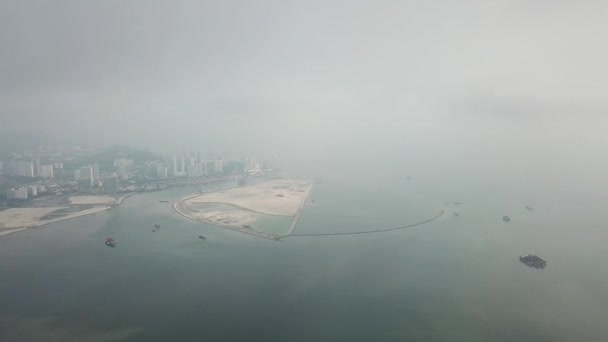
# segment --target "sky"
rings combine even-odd
[[[315,1],[149,1],[38,1],[4,0],[0,2],[0,125],[1,129],[39,131],[92,144],[124,143],[163,151],[188,149],[229,153],[356,158],[360,155],[390,157],[416,152],[466,155],[472,150],[488,153],[509,152],[516,144],[522,150],[531,145],[544,153],[580,152],[572,146],[586,146],[590,158],[608,145],[607,110],[608,3],[604,1]]]

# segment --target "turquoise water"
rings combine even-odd
[[[306,207],[296,233],[342,232],[395,227],[424,220],[445,209],[444,217],[423,226],[383,234],[323,237],[290,237],[279,243],[191,221],[175,213],[169,203],[158,203],[159,199],[172,201],[200,189],[194,188],[135,195],[113,210],[8,235],[0,240],[0,340],[130,340],[274,340],[279,341],[366,340],[533,341],[544,340],[606,341],[605,310],[608,304],[605,237],[606,197],[578,189],[549,186],[540,179],[515,177],[504,174],[470,174],[462,170],[428,172],[428,166],[405,165],[382,171],[350,165],[326,164],[322,171],[298,164],[284,167],[286,176],[323,179],[313,190],[314,205]],[[525,267],[516,257],[531,252],[548,260],[548,267],[541,271]],[[108,248],[102,243],[109,235],[118,241],[117,249]],[[210,185],[206,191],[234,185],[226,183]],[[511,215],[512,223],[503,223],[501,216]],[[152,233],[154,223],[161,224],[160,232]],[[525,210],[526,203],[535,206],[534,212]],[[204,242],[196,237],[202,234],[208,237]]]

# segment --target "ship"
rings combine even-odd
[[[202,235],[199,235],[198,238],[204,240],[206,240],[206,237]]]
[[[159,224],[155,224],[155,228],[160,228],[160,225]]]
[[[110,247],[116,247],[116,241],[112,238],[107,238],[105,242],[106,245]]]
[[[508,222],[512,221],[511,220],[509,216],[504,216],[502,217],[503,221]]]
[[[525,208],[526,209],[530,211],[533,211],[535,209],[533,207],[526,205]]]
[[[167,203],[170,201],[166,200],[159,200],[160,203]]]
[[[539,257],[535,255],[526,254],[519,257],[519,260],[523,263],[530,267],[536,268],[539,269],[544,269],[546,266],[546,261]]]

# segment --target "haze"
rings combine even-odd
[[[425,2],[411,1],[280,1],[3,1],[0,5],[0,108],[3,129],[37,131],[94,144],[124,143],[161,150],[200,148],[231,153],[272,153],[285,157],[355,158],[359,156],[392,157],[415,153],[467,154],[483,145],[489,155],[514,149],[514,145],[560,154],[574,144],[583,144],[586,149],[604,148],[608,141],[604,133],[608,69],[605,64],[608,5],[604,2],[526,1]]]

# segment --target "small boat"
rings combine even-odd
[[[153,228],[152,232],[156,232],[155,228],[154,230]]]
[[[116,247],[116,241],[112,238],[107,238],[105,242],[106,245],[110,247]]]
[[[460,216],[460,213],[458,212],[454,212],[454,216],[456,216],[456,217]]]
[[[533,211],[535,209],[533,207],[526,205],[525,208],[526,209],[530,211]]]
[[[206,237],[202,235],[199,235],[198,238],[204,240],[206,240]]]
[[[155,224],[155,228],[160,228],[160,225],[159,224]]]
[[[511,220],[509,216],[503,216],[503,221],[508,222],[512,221]]]
[[[160,203],[167,203],[170,201],[166,200],[159,200]]]

